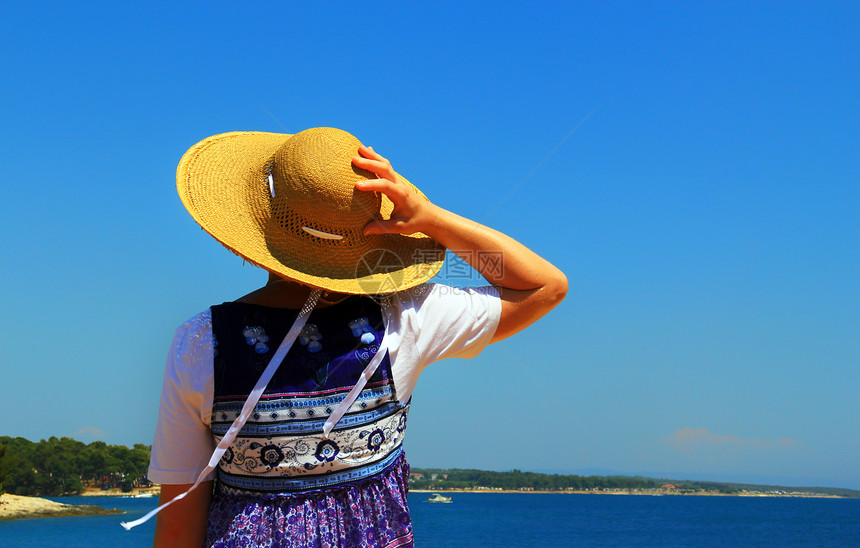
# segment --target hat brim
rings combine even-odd
[[[291,246],[280,243],[274,247],[266,236],[267,231],[274,229],[260,220],[267,218],[260,210],[262,201],[259,193],[268,193],[264,175],[267,164],[276,152],[293,135],[262,132],[231,132],[213,136],[201,141],[189,149],[182,158],[177,169],[177,190],[184,206],[203,229],[228,249],[253,264],[281,276],[311,286],[338,292],[354,294],[379,294],[400,291],[426,282],[438,273],[444,261],[444,248],[426,235],[418,233],[411,235],[388,234],[367,236],[361,246],[346,250],[328,247],[318,254],[308,253],[307,244]],[[391,201],[382,193],[381,218],[388,218],[393,208]],[[398,173],[398,178],[424,198],[424,194]]]

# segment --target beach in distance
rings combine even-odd
[[[115,509],[108,510],[100,506],[85,504],[69,504],[53,501],[45,498],[2,494],[0,498],[0,521],[30,518],[46,518],[80,516],[107,515],[123,513]]]
[[[528,486],[510,488],[488,485],[477,485],[469,487],[458,486],[456,479],[458,474],[485,474],[498,481],[523,473],[519,472],[495,472],[451,470],[446,472],[413,472],[410,476],[410,495],[415,496],[436,493],[444,493],[448,496],[463,494],[523,495],[528,494],[559,495],[621,495],[644,496],[824,498],[849,498],[860,499],[860,492],[847,489],[821,488],[806,488],[701,482],[668,482],[646,478],[555,476],[557,478],[573,478],[603,485],[588,488],[558,487],[552,489]],[[121,513],[113,504],[93,505],[81,503],[73,504],[64,504],[40,497],[3,494],[0,498],[0,520],[70,516],[103,515]],[[141,499],[155,501],[160,493],[160,486],[155,483],[145,487],[137,487],[129,490],[88,488],[70,499],[83,500]],[[535,484],[545,483],[554,476],[526,472],[526,476],[531,477]],[[627,486],[607,486],[607,484],[623,485],[626,481]]]
[[[443,492],[450,496],[463,493],[474,494],[516,494],[615,495],[661,496],[666,495],[690,496],[759,497],[825,498],[848,498],[840,495],[827,494],[793,490],[781,491],[758,491],[754,490],[735,493],[725,493],[703,490],[695,492],[687,492],[677,489],[664,489],[642,490],[637,489],[577,490],[551,491],[546,490],[486,488],[479,488],[469,489],[413,489],[409,493],[422,494],[431,494],[437,492]],[[101,506],[64,504],[44,498],[4,494],[0,496],[0,520],[53,517],[104,515],[123,513],[115,508],[107,509]],[[125,493],[116,490],[105,492],[90,490],[80,495],[81,498],[107,498],[114,497],[144,499],[149,498],[155,501],[160,491],[156,485],[151,489]]]
[[[725,493],[703,490],[695,492],[687,492],[677,489],[664,489],[642,490],[637,489],[577,490],[552,491],[528,489],[475,488],[473,489],[438,489],[434,490],[414,489],[409,492],[418,495],[443,492],[449,497],[458,494],[491,494],[506,495],[517,494],[588,495],[692,496],[749,497],[829,498],[847,498],[839,495],[796,491],[758,491],[754,490],[735,493]],[[0,496],[0,521],[17,519],[104,515],[125,513],[114,505],[106,504],[107,508],[101,506],[85,504],[66,504],[39,497],[33,497],[4,494]],[[78,498],[91,500],[96,497],[103,499],[123,498],[156,500],[160,489],[156,486],[151,489],[125,493],[118,491],[103,492],[95,490],[86,491]]]

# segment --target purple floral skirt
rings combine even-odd
[[[350,485],[298,495],[234,495],[220,494],[216,488],[210,508],[206,546],[212,548],[269,547],[273,548],[294,547],[413,547],[412,525],[407,504],[409,467],[402,453],[389,468],[376,476]]]

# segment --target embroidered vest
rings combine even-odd
[[[383,471],[396,460],[402,450],[408,406],[398,404],[387,354],[356,400],[326,439],[322,435],[324,422],[356,383],[361,373],[379,349],[384,332],[381,310],[376,302],[366,297],[352,297],[339,304],[313,311],[301,333],[272,379],[250,418],[220,462],[218,473],[218,491],[227,494],[269,493],[299,493],[345,485],[366,479]],[[239,413],[247,396],[296,317],[297,311],[239,303],[225,303],[211,308],[215,349],[214,368],[214,396],[211,429],[217,443],[225,433]]]

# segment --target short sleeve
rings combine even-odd
[[[388,346],[399,400],[404,403],[411,394],[421,370],[432,362],[448,358],[471,358],[477,356],[489,343],[497,328],[501,314],[501,302],[497,288],[491,286],[467,288],[458,288],[440,284],[426,284],[394,295],[390,299],[387,315],[386,337],[390,338]]]
[[[215,446],[210,428],[212,403],[214,391],[213,368],[213,341],[211,325],[211,314],[208,310],[191,319],[177,329],[167,360],[165,371],[157,426],[152,448],[148,477],[152,482],[164,484],[186,484],[195,482],[199,474],[206,466]]]

